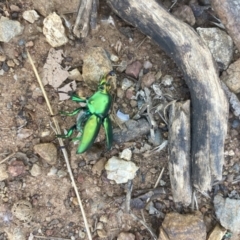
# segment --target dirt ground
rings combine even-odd
[[[1,43],[1,49],[8,59],[19,59],[19,64],[11,68],[0,77],[0,161],[12,153],[19,153],[5,162],[8,169],[15,160],[19,160],[24,163],[24,171],[18,176],[9,176],[7,180],[0,182],[0,239],[15,239],[10,234],[22,233],[24,237],[19,239],[28,239],[29,234],[44,236],[49,239],[87,239],[83,221],[70,180],[68,175],[59,176],[49,174],[52,170],[53,166],[49,165],[32,150],[37,143],[51,142],[58,146],[54,131],[51,127],[52,121],[47,109],[31,66],[26,56],[25,48],[20,41],[33,42],[33,46],[28,48],[40,73],[51,47],[46,41],[44,35],[38,30],[42,25],[43,17],[35,23],[31,24],[22,19],[23,11],[32,9],[31,1],[1,1],[1,7],[9,8],[11,4],[20,6],[17,20],[21,22],[25,27],[24,33],[8,43]],[[144,227],[125,212],[125,200],[126,188],[125,184],[117,184],[107,179],[105,171],[100,175],[94,174],[93,167],[98,159],[87,160],[83,155],[75,155],[76,146],[66,140],[67,149],[71,156],[71,161],[74,165],[73,172],[94,239],[99,239],[100,235],[105,239],[116,239],[119,233],[124,231],[133,233],[137,239],[152,239],[149,233]],[[173,88],[169,90],[174,98],[184,100],[189,99],[189,93],[181,72],[170,58],[154,43],[133,27],[129,26],[112,13],[116,26],[100,24],[98,31],[90,33],[86,39],[82,40],[74,39],[61,48],[65,53],[64,64],[72,69],[77,67],[81,71],[83,57],[87,48],[94,46],[101,46],[111,54],[116,54],[113,48],[117,41],[122,41],[122,50],[118,56],[120,60],[125,57],[129,60],[150,61],[153,65],[151,71],[156,72],[161,69],[163,76],[168,74],[173,77]],[[158,195],[154,201],[154,205],[159,214],[151,214],[146,210],[133,209],[133,213],[138,216],[144,216],[146,223],[154,229],[157,233],[166,213],[180,209],[173,203],[168,172],[168,154],[166,148],[160,152],[147,158],[142,154],[133,154],[133,161],[140,167],[133,182],[133,194],[145,193],[154,186],[163,167],[165,168],[160,185],[162,193]],[[226,156],[222,183],[218,185],[226,195],[233,190],[239,191],[240,184],[231,184],[237,173],[234,168],[239,161],[239,128],[232,129],[232,124],[235,119],[230,113],[228,137],[226,141],[226,149],[227,153],[235,152]],[[211,200],[199,193],[197,197],[200,211],[203,213],[208,232],[216,222]],[[20,200],[28,200],[32,205],[33,216],[30,221],[21,221],[12,215],[11,210],[13,205]],[[55,113],[61,110],[70,110],[75,108],[79,105],[69,100],[60,102],[56,91],[49,86],[45,87]],[[147,143],[153,147],[148,141],[148,136],[140,136],[136,140],[120,145],[114,144],[113,149],[109,152],[101,154],[101,158],[109,158],[127,147],[139,149]],[[115,103],[121,111],[128,114],[132,117],[138,109],[131,106],[127,98],[116,98]],[[58,120],[62,129],[67,129],[73,125],[76,117],[64,117],[58,116]],[[58,160],[54,167],[67,173],[67,169],[60,149],[58,147]],[[100,6],[99,22],[108,15],[110,11],[103,0]],[[30,170],[35,162],[41,167],[41,174],[35,177],[30,174]],[[156,114],[156,120],[163,132],[163,137],[167,139],[167,128]],[[118,30],[122,27],[130,27],[129,32],[132,36],[132,41]],[[117,87],[121,87],[121,82],[125,75],[117,73],[118,78]],[[23,128],[27,138],[18,137],[19,133]],[[190,208],[181,208],[182,213],[191,212]],[[77,14],[69,14],[70,21],[75,18]],[[78,88],[82,87],[82,83],[78,83]],[[143,39],[146,40],[139,46]],[[90,95],[92,90],[88,90]]]

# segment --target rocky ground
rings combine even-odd
[[[117,78],[113,81],[111,92],[113,99],[111,114],[115,136],[115,140],[111,151],[105,151],[105,130],[101,129],[94,145],[88,152],[80,155],[76,154],[77,145],[69,140],[64,140],[69,157],[74,178],[81,198],[93,239],[153,239],[165,230],[171,239],[178,234],[178,239],[204,239],[215,229],[214,233],[219,232],[218,237],[208,239],[239,239],[238,231],[240,222],[240,164],[239,137],[240,121],[231,110],[229,115],[228,132],[225,147],[225,160],[222,181],[216,183],[211,192],[205,194],[196,191],[197,206],[192,207],[174,203],[169,176],[167,143],[168,135],[168,120],[165,110],[173,100],[184,101],[190,99],[190,95],[181,72],[170,58],[150,39],[112,13],[105,1],[100,2],[97,30],[91,31],[85,39],[77,39],[71,31],[77,15],[78,1],[32,1],[11,0],[0,2],[0,132],[0,239],[88,239],[84,223],[61,150],[57,141],[52,119],[28,58],[27,51],[31,54],[35,65],[45,85],[45,89],[61,129],[68,129],[76,122],[76,118],[57,115],[61,111],[70,111],[79,107],[78,103],[69,100],[67,94],[57,92],[76,90],[81,96],[88,97],[96,91],[98,81],[101,75],[113,69]],[[240,89],[238,65],[240,54],[230,37],[215,22],[214,13],[206,1],[186,1],[178,3],[171,7],[172,2],[167,0],[161,2],[174,15],[194,28],[211,50],[220,70],[221,78],[238,98]],[[132,182],[131,215],[126,206],[126,195]],[[110,171],[112,162],[123,168],[124,177]],[[126,130],[125,121],[129,128],[122,141],[116,133]],[[148,121],[155,124],[155,132],[151,137]],[[57,38],[51,30],[53,26],[61,30]],[[132,120],[142,118],[140,126]],[[151,105],[151,109],[143,108],[146,103]]]

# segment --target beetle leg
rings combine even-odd
[[[80,107],[76,109],[71,112],[67,112],[61,111],[60,112],[61,115],[72,116],[76,115],[78,113],[83,109],[85,108]]]
[[[79,97],[76,93],[74,93],[69,96],[71,96],[71,100],[77,102],[81,102],[86,103],[87,99],[83,97]]]
[[[86,151],[91,147],[95,140],[99,132],[101,124],[101,120],[98,116],[94,115],[92,115],[86,120],[80,140],[81,141],[79,146],[77,150],[77,155]]]
[[[105,130],[107,145],[107,149],[110,150],[112,146],[113,136],[112,126],[111,121],[108,115],[107,117],[105,117],[103,121],[103,125]]]
[[[68,130],[67,134],[63,135],[56,135],[57,138],[69,138],[73,133],[73,131],[77,129],[76,123],[75,125],[74,125]]]

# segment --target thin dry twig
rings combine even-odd
[[[162,177],[163,173],[165,169],[164,167],[163,167],[156,182],[154,186],[155,189],[158,185]]]
[[[46,239],[57,240],[70,240],[72,239],[65,238],[53,237],[49,237],[48,235],[48,237],[36,235],[33,235],[34,238]]]
[[[130,214],[134,220],[139,221],[149,232],[153,238],[155,240],[157,240],[157,236],[151,228],[142,220],[135,215],[136,214],[131,213]]]
[[[85,226],[88,237],[89,240],[92,240],[92,237],[90,232],[88,223],[86,217],[85,213],[80,196],[73,176],[69,161],[68,155],[63,142],[63,139],[59,138],[58,137],[59,144],[63,154],[67,167],[70,177],[72,184],[78,200],[79,206],[81,211]],[[34,72],[39,84],[46,102],[49,111],[51,116],[53,116],[52,119],[54,123],[57,134],[61,135],[61,131],[57,120],[55,116],[54,115],[53,111],[46,93],[42,82],[40,78],[36,68],[31,57],[29,52],[27,51],[28,58],[32,66]]]
[[[131,208],[130,210],[131,196],[133,186],[133,182],[132,180],[128,180],[127,184],[127,188],[126,201],[126,212],[129,213],[130,213],[130,212]]]
[[[11,154],[2,160],[0,161],[0,165],[1,164],[6,161],[10,158],[15,155],[15,152]]]

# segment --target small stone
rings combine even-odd
[[[100,230],[104,228],[104,226],[102,222],[98,222],[96,228],[96,229]]]
[[[162,76],[162,71],[160,70],[159,69],[155,76],[156,80],[159,80]]]
[[[217,194],[214,198],[214,203],[215,213],[221,224],[224,228],[228,229],[234,233],[239,233],[240,231],[239,227],[240,225],[240,200],[238,199],[223,198],[222,196],[218,195]]]
[[[6,59],[6,55],[0,55],[0,62],[4,62]]]
[[[20,200],[14,204],[11,210],[12,214],[17,218],[22,221],[27,222],[29,222],[31,220],[33,212],[32,211],[32,206],[30,202],[25,200]]]
[[[129,180],[133,179],[134,178],[136,173],[139,168],[132,162],[123,160],[114,156],[113,157],[109,159],[105,166],[105,168],[107,172],[107,177],[108,179],[116,181],[117,184],[124,183],[125,183]]]
[[[196,20],[193,12],[191,8],[187,5],[182,5],[176,8],[175,9],[172,14],[184,22],[185,22],[192,26],[195,24]]]
[[[143,65],[145,69],[149,69],[152,68],[153,65],[152,64],[150,61],[145,61]]]
[[[8,171],[11,176],[14,177],[21,175],[24,173],[25,173],[25,168],[26,170],[24,163],[22,161],[18,160],[17,160],[13,162],[12,162],[10,166],[8,167]]]
[[[18,61],[15,57],[13,60],[16,65],[19,66],[20,64],[19,59]]]
[[[3,163],[1,164],[0,165],[0,182],[3,181],[8,178],[7,167],[7,165]]]
[[[124,97],[124,92],[121,88],[117,88],[117,97],[121,99]]]
[[[129,115],[127,114],[122,113],[120,110],[118,110],[116,115],[117,115],[118,118],[123,122],[125,122],[129,120]]]
[[[52,165],[56,164],[57,160],[57,150],[54,144],[52,143],[42,143],[34,146],[34,151],[42,157],[48,164]]]
[[[13,38],[18,35],[20,35],[23,31],[24,28],[18,21],[10,20],[9,19],[5,17],[1,17],[0,22],[0,41],[3,42],[8,42]]]
[[[55,176],[56,175],[58,170],[57,169],[57,168],[53,166],[50,170],[48,174],[46,175],[51,176]]]
[[[100,176],[102,172],[104,169],[104,167],[106,162],[106,158],[101,158],[100,160],[96,162],[92,168],[93,175],[94,174],[98,174],[96,175]]]
[[[22,38],[18,40],[18,45],[20,46],[24,46],[26,42],[24,38],[23,40]]]
[[[38,164],[34,164],[32,167],[32,169],[30,171],[31,175],[35,177],[39,176],[40,174],[41,176],[41,171],[42,173],[41,168]]]
[[[34,46],[34,42],[33,41],[29,41],[26,43],[26,47],[33,47]]]
[[[2,67],[2,69],[5,71],[3,72],[8,72],[10,68],[9,67],[6,62],[3,62]]]
[[[105,230],[103,229],[101,230],[97,230],[97,235],[98,233],[99,238],[106,238],[107,236],[107,234]]]
[[[62,170],[60,170],[57,172],[57,176],[60,178],[64,178],[63,177],[67,176],[67,172]]]
[[[132,157],[132,151],[128,148],[126,149],[124,149],[120,154],[120,158],[122,159],[126,159],[124,160],[130,161]]]
[[[161,83],[166,87],[170,87],[171,86],[173,81],[173,77],[170,75],[165,75],[162,79]]]
[[[135,95],[135,91],[133,87],[131,87],[127,89],[125,94],[127,99],[133,99],[131,98]]]
[[[231,64],[225,72],[224,71],[221,77],[221,80],[224,81],[229,88],[229,89],[235,93],[240,93],[240,71],[239,73],[240,65],[240,59]]]
[[[33,130],[31,129],[22,128],[18,130],[17,134],[17,138],[21,139],[25,139],[29,137],[33,134]]]
[[[81,74],[77,68],[74,69],[70,71],[69,70],[69,74],[68,79],[73,80],[79,81],[83,81],[83,78]]]
[[[224,236],[227,231],[227,230],[222,227],[218,224],[217,224],[209,235],[208,238],[208,240],[222,240]]]
[[[138,61],[136,61],[127,66],[125,73],[128,75],[137,79],[139,75],[140,71],[142,67],[142,64]]]
[[[240,121],[238,119],[234,119],[232,123],[232,128],[234,128],[234,129],[239,127],[240,125]]]
[[[115,55],[111,55],[110,58],[111,61],[114,62],[118,62],[119,60],[119,58]]]
[[[102,215],[99,220],[100,222],[107,223],[108,221],[108,217],[106,215]]]
[[[136,100],[130,100],[130,104],[132,108],[138,107],[137,106],[138,104]]]
[[[49,129],[46,129],[42,131],[41,134],[42,139],[43,138],[49,136],[51,132],[50,131]]]
[[[14,12],[20,12],[21,9],[16,5],[12,5],[14,4],[10,5],[10,10]]]
[[[23,19],[27,20],[28,22],[33,23],[37,20],[38,20],[40,16],[38,14],[35,10],[26,10],[28,11],[24,11],[23,14]]]
[[[174,212],[173,212],[166,215],[161,227],[160,226],[159,240],[166,239],[165,236],[167,235],[169,240],[181,239],[182,240],[193,239],[202,240],[206,240],[206,227],[204,223],[202,214],[200,212],[196,212],[193,214],[181,214]],[[188,237],[191,236],[190,238]]]
[[[226,70],[228,66],[232,59],[233,53],[233,42],[231,38],[226,32],[221,30],[218,28],[198,28],[196,29],[204,43],[207,45],[211,52],[220,69]]]
[[[117,240],[135,240],[135,235],[131,233],[126,232],[122,232],[118,235]]]
[[[150,87],[155,81],[155,75],[151,72],[148,73],[143,76],[141,86],[143,90],[144,88],[145,87]]]
[[[125,90],[126,90],[133,85],[133,82],[130,80],[126,78],[124,78],[122,82],[122,89]]]
[[[9,67],[14,67],[15,65],[15,64],[13,60],[9,60],[8,59],[7,64]]]
[[[44,19],[43,24],[44,25],[43,29],[43,33],[45,36],[48,43],[53,47],[58,47],[63,45],[67,43],[68,41],[68,40],[65,34],[65,30],[60,17],[54,12]]]
[[[84,239],[86,235],[87,234],[83,231],[79,231],[79,237],[82,239]]]
[[[86,52],[84,56],[83,61],[82,75],[84,80],[89,87],[95,90],[99,82],[99,78],[112,71],[112,65],[110,60],[107,55],[105,50],[103,48],[99,47],[90,47]]]

